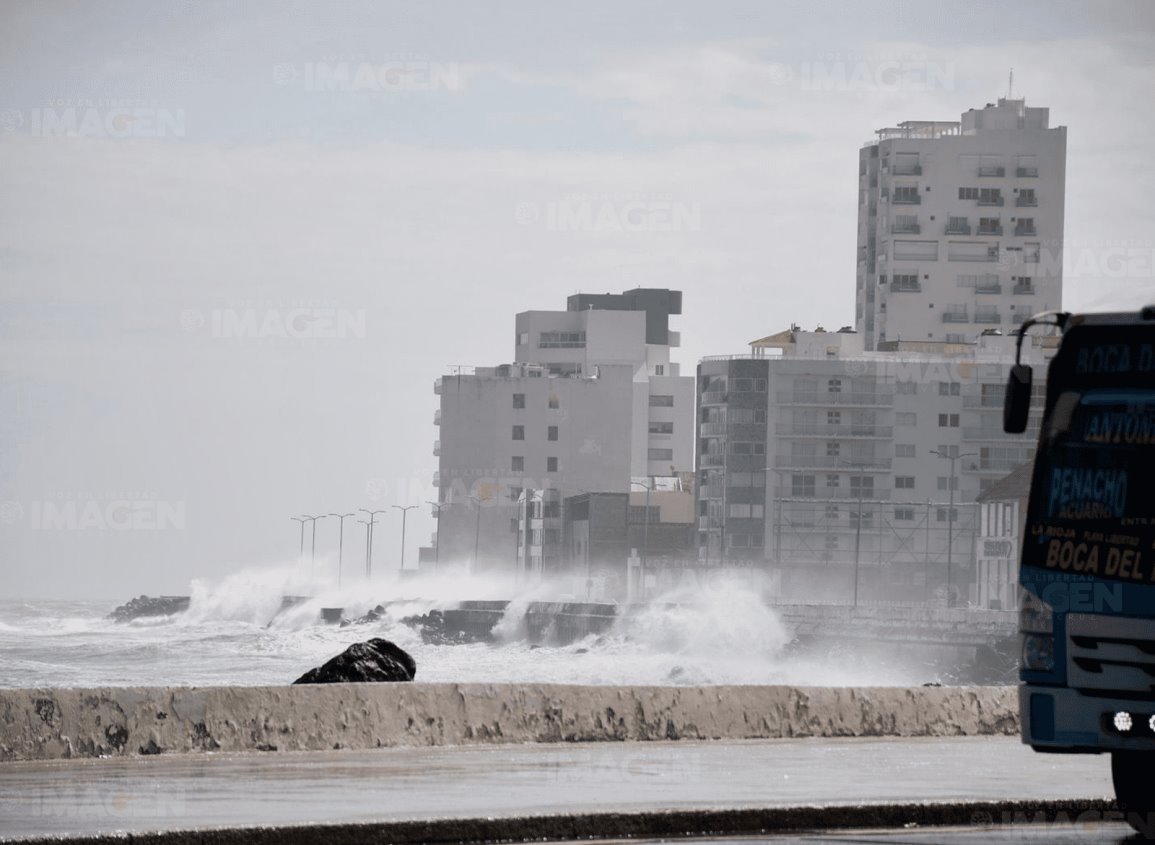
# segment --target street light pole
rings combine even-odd
[[[652,489],[652,479],[647,476],[647,483],[640,482],[631,480],[631,484],[645,488],[645,509],[643,525],[643,542],[640,572],[640,596],[645,599],[646,585],[646,573],[648,557],[648,532],[650,512],[650,496]]]
[[[366,577],[368,577],[369,569],[369,552],[371,539],[370,538],[371,524],[370,520],[358,519],[357,522],[366,526],[366,550],[365,557]]]
[[[303,560],[304,534],[304,525],[307,520],[303,517],[290,517],[291,521],[297,521],[300,525],[300,542],[299,549],[298,566]]]
[[[316,521],[326,516],[324,515],[313,515],[303,514],[300,519],[311,522],[311,572],[315,572],[315,547]],[[302,545],[302,557],[303,555],[303,543]]]
[[[954,454],[946,453],[939,449],[929,451],[938,456],[949,460],[951,468],[948,482],[949,494],[948,518],[947,581],[948,605],[953,606],[955,601],[953,590],[953,575],[952,571],[953,559],[953,528],[955,508],[954,509],[956,478],[956,469],[957,461],[964,457],[974,457],[977,453]]]
[[[376,516],[387,513],[387,510],[370,510],[362,508],[358,511],[369,515],[366,569],[366,579],[371,578],[372,568],[372,559],[373,539]]]
[[[343,514],[331,513],[328,516],[339,518],[339,549],[338,572],[338,586],[341,587],[343,564],[343,522],[345,518],[355,517],[354,513]]]
[[[441,530],[440,514],[442,508],[447,506],[450,503],[441,503],[426,500],[426,503],[434,507],[436,511],[435,519],[437,520],[437,541],[435,545],[435,569],[439,567],[440,534]]]
[[[471,575],[476,569],[479,546],[480,518],[481,514],[481,498],[474,496],[469,496],[468,499],[474,502],[477,510],[475,529],[475,541],[473,555],[471,562],[470,571]]]
[[[401,506],[392,504],[391,508],[401,510],[403,519],[401,538],[401,557],[399,570],[404,572],[405,543],[406,527],[407,511],[417,507],[417,505]]]
[[[854,575],[853,596],[853,605],[857,607],[859,596],[861,533],[863,518],[863,498],[865,465],[846,461],[841,462],[846,465],[855,468],[859,471],[857,490],[857,506],[855,532]]]

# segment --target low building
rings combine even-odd
[[[1019,556],[1021,552],[1028,500],[1032,478],[1033,464],[1027,461],[993,484],[977,498],[979,513],[979,529],[975,552],[977,571],[975,588],[976,604],[984,608],[1009,610],[1018,608]]]

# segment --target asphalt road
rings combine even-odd
[[[1109,762],[1105,756],[1036,755],[1014,738],[802,740],[514,745],[231,755],[183,755],[0,765],[0,837],[15,837],[248,825],[352,823],[575,813],[639,812],[889,803],[1109,798]],[[993,819],[976,818],[960,839],[887,839],[883,841],[991,841],[968,838]],[[840,834],[831,841],[875,841]],[[1070,824],[1051,833],[1081,832]],[[806,837],[765,841],[825,841]]]

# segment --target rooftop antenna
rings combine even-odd
[[[1010,70],[1009,74],[1008,93],[1007,98],[1008,100],[1013,99],[1013,66]]]

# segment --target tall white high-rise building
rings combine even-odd
[[[997,104],[965,112],[959,121],[909,121],[877,131],[877,138],[860,149],[856,321],[867,351],[886,341],[971,342],[986,329],[1012,330],[1031,314],[1061,307],[1066,143],[1066,127],[1049,127],[1049,109],[1027,107],[1023,99],[999,99]]]

